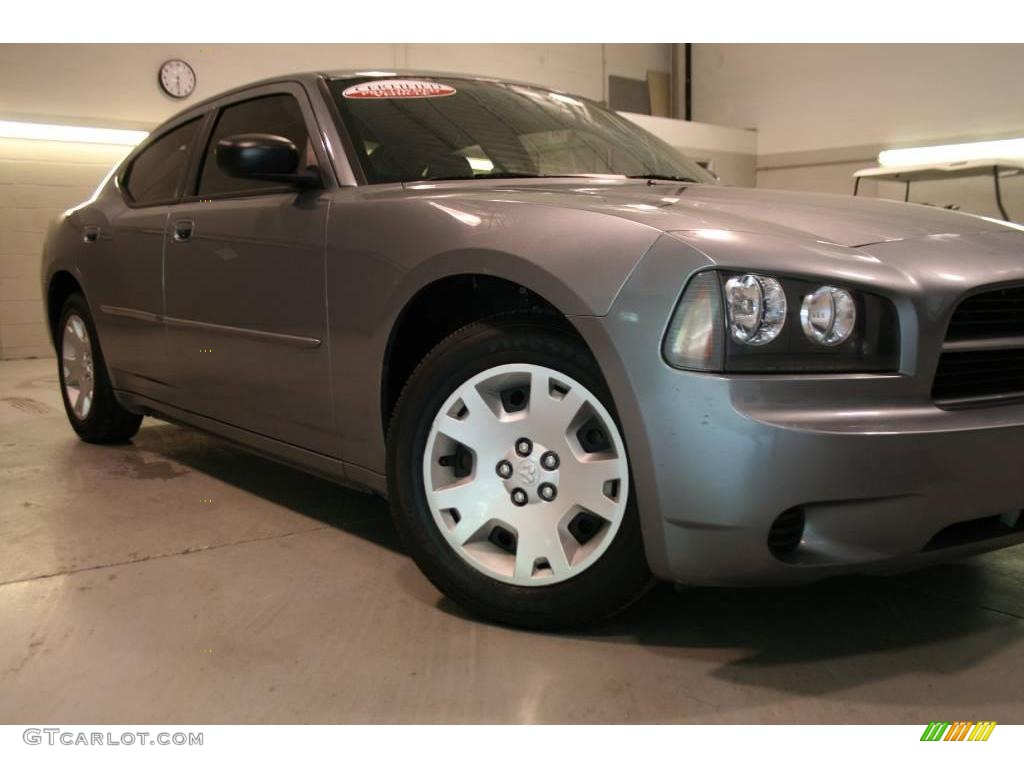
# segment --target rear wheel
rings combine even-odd
[[[470,324],[435,348],[414,373],[399,400],[389,437],[389,482],[394,515],[405,544],[422,570],[441,591],[471,610],[498,622],[536,628],[569,627],[596,621],[618,611],[642,593],[651,580],[644,556],[638,519],[631,493],[628,456],[607,388],[591,355],[576,338],[559,328],[524,317]]]
[[[86,442],[101,443],[128,440],[138,431],[143,416],[128,412],[115,399],[87,303],[81,294],[75,293],[69,296],[63,305],[57,336],[58,367],[63,401],[68,418],[74,430]]]

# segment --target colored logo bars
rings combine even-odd
[[[943,722],[932,721],[928,724],[920,740],[925,741],[987,741],[992,732],[997,724],[995,721],[983,721],[973,722],[969,721]]]

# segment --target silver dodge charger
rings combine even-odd
[[[869,570],[897,570],[1024,541],[1024,231],[994,220],[905,203],[721,187],[694,161],[585,97],[515,82],[423,72],[304,73],[259,82],[198,103],[163,123],[115,169],[90,200],[64,214],[47,235],[41,278],[68,418],[82,440],[98,443],[131,439],[145,414],[202,429],[278,460],[388,497],[405,547],[437,589],[486,619],[533,628],[568,627],[602,619],[630,604],[657,578],[696,585],[785,583]]]

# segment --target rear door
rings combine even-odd
[[[104,354],[116,387],[163,399],[167,375],[163,328],[159,323],[164,311],[162,259],[166,226],[170,210],[183,189],[190,157],[200,136],[203,117],[198,117],[172,128],[153,140],[133,158],[117,182],[123,195],[110,209],[107,220],[85,230],[81,266],[90,290],[89,298],[102,341]]]
[[[301,190],[271,182],[232,178],[220,171],[215,158],[216,143],[228,136],[245,133],[266,133],[290,138],[300,152],[300,163],[308,168],[326,168],[327,162],[307,95],[297,83],[256,88],[221,106],[213,122],[193,183],[193,195],[172,209],[165,239],[165,280],[167,345],[176,405],[208,417],[323,454],[338,455],[331,403],[325,291],[325,234],[330,199],[324,190]]]

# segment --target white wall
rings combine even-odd
[[[672,47],[668,44],[500,44],[478,45],[407,44],[285,44],[251,45],[160,44],[146,45],[124,44],[56,45],[0,44],[0,109],[5,117],[27,116],[84,119],[109,125],[151,127],[188,104],[242,84],[267,77],[299,71],[382,68],[415,68],[489,75],[539,83],[600,100],[605,97],[607,73],[643,79],[648,69],[670,71]],[[183,103],[164,95],[157,85],[157,69],[169,58],[184,58],[198,73],[195,94]]]
[[[149,129],[188,104],[235,86],[266,77],[298,71],[402,67],[473,73],[534,82],[604,100],[608,73],[643,79],[648,69],[668,71],[672,62],[670,44],[390,45],[17,45],[0,45],[0,119]],[[125,155],[128,149],[93,145],[0,139],[0,359],[52,355],[46,334],[39,280],[39,257],[46,226],[61,211],[87,198],[112,165]],[[159,65],[170,58],[184,58],[197,70],[197,91],[184,102],[165,96],[156,84]]]
[[[701,44],[694,46],[693,67],[694,118],[698,120],[758,130],[758,186],[850,194],[853,170],[876,165],[877,153],[884,148],[1024,136],[1024,89],[1019,82],[1024,71],[1024,45],[797,45]],[[997,216],[991,181],[977,179],[929,183],[911,188],[911,201],[959,204],[963,210]],[[1024,176],[1005,182],[1005,201],[1012,217],[1024,221]],[[903,199],[902,185],[867,183],[862,193]]]
[[[953,136],[990,136],[1024,129],[1024,101],[1020,79],[1024,68],[1024,45],[783,45],[695,45],[694,50],[694,118],[702,121],[758,129],[760,154],[769,154],[880,143],[901,143],[944,139]]]
[[[699,161],[711,161],[711,168],[720,178],[723,184],[735,186],[754,186],[756,172],[757,138],[756,131],[732,128],[698,122],[627,113],[620,114],[682,152],[692,159]]]

